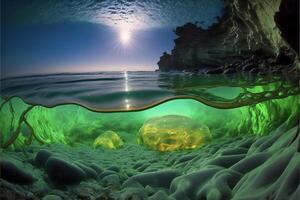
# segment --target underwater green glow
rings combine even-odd
[[[4,146],[14,139],[13,146],[23,145],[25,143],[35,142],[50,143],[60,143],[72,145],[81,144],[86,144],[92,146],[96,138],[103,133],[107,131],[115,131],[125,143],[137,143],[137,135],[144,122],[150,118],[168,115],[177,115],[189,117],[197,122],[206,126],[209,128],[213,138],[224,136],[234,136],[251,134],[256,135],[264,135],[268,133],[273,129],[287,120],[292,124],[296,123],[299,112],[299,96],[291,96],[283,99],[271,100],[256,104],[233,109],[219,109],[210,107],[191,99],[183,99],[173,100],[143,111],[107,113],[95,112],[86,109],[78,105],[62,105],[51,108],[47,108],[42,106],[31,106],[26,104],[19,98],[14,98],[3,105],[0,115],[1,144]],[[22,117],[27,108],[28,112]],[[22,123],[19,128],[18,123]]]
[[[95,139],[93,144],[94,148],[101,147],[103,147],[109,149],[116,149],[122,147],[124,143],[117,133],[113,131],[106,131],[102,133],[100,133],[100,135]]]
[[[167,115],[159,117],[154,117],[147,120],[140,129],[138,135],[138,143],[146,146],[152,149],[164,152],[165,151],[169,151],[190,149],[194,149],[201,146],[205,144],[211,139],[211,135],[208,127],[202,124],[197,121],[185,116],[177,115]]]

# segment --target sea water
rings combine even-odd
[[[227,168],[246,156],[247,149],[256,141],[269,135],[283,126],[282,133],[297,126],[299,113],[298,88],[293,82],[286,78],[273,76],[268,78],[251,74],[229,75],[204,75],[188,73],[136,72],[127,72],[107,72],[68,74],[50,74],[1,79],[1,108],[0,115],[1,149],[3,157],[19,167],[18,162],[26,162],[29,158],[33,160],[31,164],[26,164],[26,170],[38,169],[32,175],[39,181],[31,183],[32,187],[23,189],[25,193],[29,191],[39,198],[45,195],[35,191],[37,187],[46,187],[55,188],[59,185],[67,186],[74,185],[85,191],[91,187],[90,196],[106,195],[115,198],[120,198],[124,195],[132,195],[130,188],[139,188],[133,182],[146,186],[154,187],[153,194],[143,190],[140,195],[150,196],[161,190],[175,198],[179,191],[176,180],[170,190],[169,188],[173,178],[199,171],[206,165],[221,166]],[[64,182],[50,171],[58,160],[66,160],[70,166],[75,165],[80,168],[96,166],[94,170],[97,174],[91,178],[80,178],[76,181]],[[42,149],[48,152],[55,158],[37,169],[37,157]],[[79,198],[79,193],[68,190],[63,194],[67,198]],[[231,156],[225,164],[218,163],[223,154]],[[150,173],[151,181],[144,177],[139,180],[139,174]],[[170,179],[168,183],[156,180],[160,175]],[[233,147],[237,152],[228,152]],[[21,184],[12,177],[14,183]],[[197,140],[197,145],[190,143]],[[45,175],[49,181],[42,179]],[[146,135],[144,130],[150,130]],[[151,172],[163,173],[157,175]],[[187,134],[183,139],[182,134]]]

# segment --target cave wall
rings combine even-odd
[[[280,30],[282,38],[296,51],[299,56],[299,0],[283,0],[280,5],[279,11],[275,13],[274,19],[277,25]]]
[[[202,68],[213,68],[230,65],[241,62],[248,58],[253,57],[260,59],[275,58],[281,51],[281,49],[288,49],[289,45],[282,38],[281,33],[274,19],[274,15],[279,9],[282,0],[224,0],[225,7],[224,10],[224,15],[220,18],[218,23],[214,24],[206,30],[196,24],[188,23],[180,27],[176,28],[175,33],[179,36],[175,41],[175,46],[170,55],[165,52],[158,63],[158,65],[161,71],[178,70],[198,70]]]

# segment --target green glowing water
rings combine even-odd
[[[213,138],[224,136],[241,136],[249,134],[260,135],[264,135],[270,133],[270,131],[286,121],[291,124],[295,124],[299,113],[299,96],[292,96],[282,99],[265,101],[254,105],[247,106],[231,109],[218,109],[210,107],[191,99],[180,99],[169,101],[152,108],[141,111],[108,113],[94,112],[78,105],[71,104],[67,105],[60,105],[52,108],[48,108],[41,106],[35,106],[26,114],[25,118],[30,126],[23,122],[16,139],[11,146],[14,147],[22,145],[25,143],[41,141],[45,143],[62,143],[70,145],[83,144],[92,145],[94,140],[102,133],[110,130],[118,133],[125,143],[136,143],[137,139],[136,135],[145,121],[153,117],[168,115],[181,115],[189,117],[209,127]],[[16,134],[22,113],[29,105],[25,103],[19,98],[14,98],[4,104],[1,110],[0,115],[1,145],[3,145],[12,138]],[[30,134],[33,130],[35,138]]]

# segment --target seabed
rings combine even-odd
[[[219,109],[210,107],[191,99],[179,99],[170,101],[142,111],[105,113],[94,112],[78,105],[59,105],[49,108],[38,105],[29,105],[17,97],[2,101],[1,114],[1,190],[0,199],[42,199],[46,200],[63,199],[147,199],[155,200],[222,199],[296,199],[300,196],[299,176],[300,156],[299,151],[300,141],[298,120],[299,108],[298,96],[292,96],[283,99],[271,100],[252,105],[231,109]],[[181,133],[186,134],[184,138]]]

